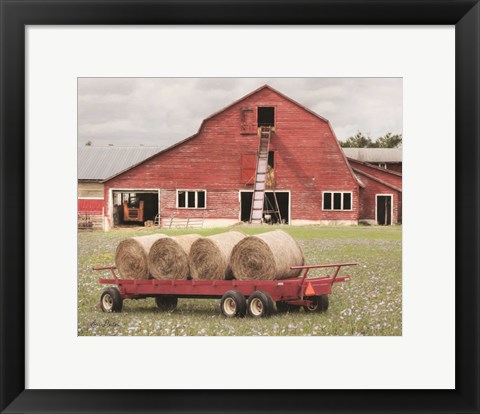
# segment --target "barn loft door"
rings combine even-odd
[[[377,225],[392,225],[392,195],[377,195],[377,203],[376,201],[377,209]]]
[[[256,167],[257,155],[253,153],[254,154],[242,154],[241,182],[244,184],[249,184],[253,185],[255,176]]]
[[[259,127],[266,126],[271,127],[275,127],[275,108],[273,107],[258,107],[257,120],[257,126]]]
[[[246,135],[257,134],[257,129],[255,121],[255,113],[253,108],[247,107],[243,107],[245,108],[241,108],[241,134]]]

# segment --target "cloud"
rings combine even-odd
[[[322,116],[330,120],[338,138],[343,140],[359,131],[369,134],[375,138],[388,132],[402,133],[402,79],[395,78],[191,78],[80,78],[78,84],[78,144],[82,145],[89,140],[96,145],[169,145],[193,134],[198,130],[202,120],[264,84],[268,84]]]

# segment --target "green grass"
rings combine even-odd
[[[282,226],[281,228],[291,234],[302,247],[308,264],[347,262],[357,262],[358,266],[347,268],[342,272],[351,275],[351,281],[336,285],[330,299],[330,307],[326,313],[298,313],[278,314],[262,319],[245,318],[241,319],[225,319],[220,312],[218,300],[180,299],[178,307],[174,312],[162,312],[156,309],[154,299],[126,300],[121,314],[105,314],[99,309],[98,302],[104,287],[98,283],[98,278],[104,274],[90,270],[95,266],[105,266],[114,264],[114,254],[117,243],[127,237],[155,233],[150,229],[116,230],[108,233],[98,232],[79,233],[78,241],[78,335],[146,335],[154,336],[219,335],[223,336],[320,335],[372,335],[391,336],[402,335],[402,309],[401,244],[402,226],[385,227],[351,226],[340,227],[310,226]],[[240,226],[232,228],[194,230],[198,234],[209,235],[235,229],[250,235],[273,230],[276,226]],[[166,235],[190,234],[193,230],[162,230]],[[326,272],[320,270],[312,273],[312,277]]]

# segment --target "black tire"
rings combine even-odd
[[[287,303],[283,301],[277,301],[276,304],[277,311],[281,313],[289,313],[298,312],[301,308],[301,306],[299,305],[292,305]]]
[[[103,312],[111,313],[112,312],[121,312],[123,307],[123,299],[120,292],[117,288],[106,288],[100,298],[100,305]]]
[[[246,313],[247,309],[247,303],[244,295],[237,291],[231,290],[225,293],[222,297],[220,304],[221,311],[224,316],[228,318],[237,317],[244,317]]]
[[[273,301],[270,295],[263,291],[256,291],[248,298],[248,312],[251,316],[256,318],[265,317],[269,316],[273,311],[274,306]]]
[[[329,304],[329,299],[328,295],[322,295],[320,296],[316,296],[308,297],[307,299],[311,300],[313,302],[311,306],[304,306],[305,311],[308,312],[324,312],[328,310]]]
[[[174,296],[156,296],[155,299],[156,305],[159,310],[164,311],[172,311],[176,309],[178,302],[178,298]]]

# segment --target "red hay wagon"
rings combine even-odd
[[[247,313],[253,317],[264,317],[269,315],[274,311],[274,301],[279,312],[296,311],[302,307],[308,312],[325,312],[328,308],[328,297],[332,292],[333,283],[345,282],[351,278],[347,275],[339,276],[340,269],[345,266],[357,265],[354,263],[341,263],[306,266],[293,266],[292,269],[303,269],[301,276],[295,278],[280,280],[158,280],[154,279],[144,280],[128,280],[118,278],[115,272],[116,266],[98,267],[92,269],[97,271],[110,270],[114,279],[99,278],[99,283],[106,285],[117,285],[105,289],[100,298],[100,306],[104,312],[121,312],[124,299],[139,299],[154,297],[158,308],[167,311],[175,309],[179,298],[221,299],[220,306],[223,315],[227,317],[243,317]],[[309,269],[335,268],[333,275],[324,277],[308,278]]]

